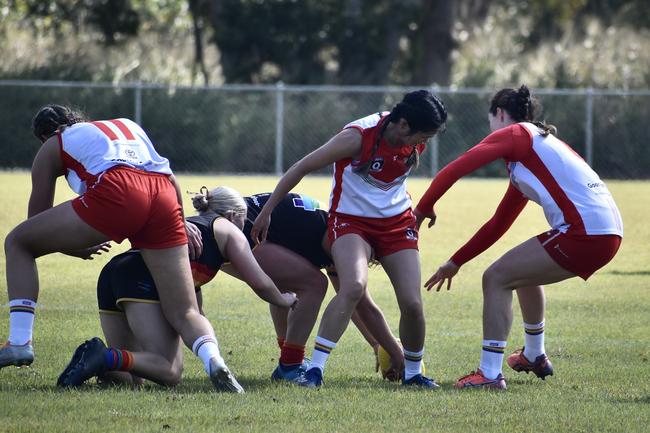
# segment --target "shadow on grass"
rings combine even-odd
[[[626,398],[622,398],[614,399],[613,401],[617,403],[622,403],[643,404],[650,404],[650,395],[647,395],[643,396]]]
[[[60,393],[75,392],[90,393],[122,391],[153,393],[168,392],[172,395],[188,395],[210,393],[215,391],[208,378],[197,378],[193,377],[184,379],[177,387],[168,388],[149,382],[142,386],[134,387],[126,384],[110,385],[99,385],[93,378],[77,388],[58,388],[54,382],[26,383],[15,382],[12,384],[0,383],[0,392],[13,392]],[[324,389],[347,390],[370,390],[400,392],[422,392],[423,390],[417,387],[404,387],[397,383],[385,381],[376,378],[366,377],[347,377],[325,378]],[[279,389],[301,389],[292,383],[272,382],[269,378],[239,376],[238,380],[247,393],[269,393]],[[454,380],[436,382],[441,386],[440,391],[453,391]]]
[[[607,274],[623,276],[646,276],[650,275],[650,270],[627,271],[617,271],[616,270],[612,271],[604,272]]]
[[[207,376],[191,377],[184,378],[180,384],[173,388],[164,387],[148,381],[143,386],[133,386],[125,384],[98,384],[95,379],[91,379],[79,387],[70,389],[59,388],[55,384],[55,379],[46,382],[42,376],[38,381],[33,381],[32,374],[39,376],[37,371],[30,369],[25,369],[29,376],[7,383],[0,382],[0,392],[43,393],[65,394],[67,392],[95,393],[108,392],[125,392],[160,394],[169,393],[170,396],[187,396],[216,392]],[[399,383],[383,380],[376,376],[344,376],[325,377],[323,389],[339,391],[348,390],[352,391],[403,392],[429,392],[418,387],[410,386],[403,386]],[[276,391],[283,391],[293,389],[300,390],[299,386],[286,382],[271,382],[270,377],[239,375],[236,377],[247,393],[256,394],[271,394]],[[538,381],[531,375],[517,375],[508,379],[508,385],[521,386],[527,387]],[[440,387],[437,392],[459,392],[453,388],[456,381],[452,377],[445,380],[436,380]],[[539,385],[543,385],[545,381],[539,381]],[[643,402],[648,403],[648,396]]]

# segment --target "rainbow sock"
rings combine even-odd
[[[107,348],[104,354],[104,364],[107,371],[128,371],[132,370],[133,366],[133,355],[130,351],[111,348]]]

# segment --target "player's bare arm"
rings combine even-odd
[[[345,129],[336,135],[323,145],[307,155],[290,167],[280,180],[253,225],[251,232],[251,237],[260,243],[266,239],[272,211],[285,195],[293,189],[300,181],[307,174],[320,169],[341,159],[354,157],[359,155],[361,151],[361,135],[356,129]]]
[[[44,142],[36,156],[33,162],[31,171],[32,183],[32,190],[29,201],[28,210],[28,217],[31,217],[52,207],[55,193],[56,179],[60,176],[64,174],[60,157],[58,141],[55,135]]]

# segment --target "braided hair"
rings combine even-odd
[[[401,102],[396,105],[386,117],[377,136],[369,159],[355,168],[354,171],[360,174],[366,175],[369,171],[373,159],[377,152],[382,138],[389,123],[397,123],[400,119],[404,119],[408,123],[411,134],[422,132],[436,132],[444,128],[445,123],[447,119],[447,112],[444,103],[436,96],[426,90],[417,90],[406,94],[403,98]],[[419,163],[419,154],[415,146],[407,159],[406,164],[409,167],[413,166],[417,167]]]
[[[496,115],[497,107],[505,110],[515,122],[529,122],[534,124],[540,129],[543,136],[547,136],[549,133],[553,134],[557,134],[557,129],[554,125],[546,124],[545,122],[535,121],[534,119],[540,108],[539,102],[531,96],[529,89],[526,85],[522,85],[519,89],[506,88],[497,92],[492,99],[489,111],[492,115]]]
[[[41,108],[34,117],[32,121],[32,129],[33,133],[39,140],[44,141],[56,133],[60,132],[68,126],[88,120],[84,114],[69,107],[55,104],[50,104]]]

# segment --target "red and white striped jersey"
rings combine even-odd
[[[72,190],[79,194],[83,194],[86,190],[87,186],[92,185],[103,172],[117,165],[122,165],[146,171],[170,175],[172,174],[168,160],[158,154],[150,140],[141,127],[131,120],[122,118],[118,119],[79,123],[69,126],[58,134],[61,156],[65,172],[66,179]]]
[[[456,180],[497,159],[505,159],[513,187],[520,192],[519,199],[532,200],[541,206],[551,228],[564,232],[586,235],[612,234],[622,236],[623,228],[621,216],[605,184],[588,164],[566,144],[551,134],[542,136],[537,126],[530,123],[517,123],[494,132],[440,171],[418,204],[417,209],[424,214],[430,213],[435,203]],[[510,206],[503,212],[519,212],[524,208],[515,202],[519,200],[511,190],[505,194]],[[515,216],[503,214],[500,226],[514,221]]]
[[[362,148],[360,157],[355,161],[351,157],[334,162],[334,175],[330,200],[330,211],[349,215],[373,218],[386,218],[401,214],[412,206],[411,196],[407,193],[405,181],[412,168],[405,163],[412,152],[412,146],[390,147],[382,137],[376,153],[372,158],[370,169],[367,174],[356,173],[353,169],[369,160],[378,135],[389,112],[383,112],[370,115],[347,124],[344,129],[353,128],[359,130],[362,136]],[[421,154],[426,145],[422,143],[416,146],[417,151]]]
[[[550,226],[562,232],[591,235],[612,234],[623,236],[623,227],[620,213],[612,197],[605,184],[588,164],[566,144],[551,134],[542,137],[537,126],[530,123],[520,123],[530,134],[532,147],[526,158],[519,161],[511,161],[507,163],[511,181],[527,198],[539,204],[542,208]]]

